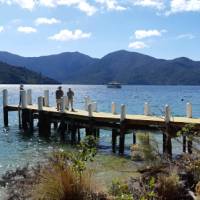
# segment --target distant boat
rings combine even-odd
[[[121,88],[121,84],[115,81],[113,81],[107,84],[107,88]]]

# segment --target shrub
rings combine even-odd
[[[86,170],[86,165],[87,161],[92,161],[96,153],[96,140],[91,136],[85,138],[83,142],[77,147],[77,151],[73,152],[55,152],[52,156],[48,164],[44,168],[39,175],[39,183],[35,186],[34,191],[34,196],[33,194],[35,200],[87,200],[96,198],[98,196],[94,190],[94,184],[92,180],[92,175],[90,171]]]

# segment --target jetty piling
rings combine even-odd
[[[44,105],[45,107],[49,107],[49,90],[44,90]]]
[[[8,102],[8,91],[9,90],[5,89],[3,91],[3,111],[4,125],[6,127],[8,127],[8,108],[7,110]]]
[[[27,103],[28,105],[32,105],[32,91],[33,90],[29,89],[27,91]]]
[[[163,130],[163,153],[171,157],[172,153],[172,145],[171,138],[176,137],[173,133],[187,124],[195,124],[200,130],[200,118],[192,118],[192,107],[191,103],[186,103],[186,117],[172,117],[170,107],[165,104],[165,112],[164,116],[154,116],[150,114],[150,107],[148,103],[144,103],[144,111],[143,115],[134,115],[126,113],[126,107],[123,103],[121,106],[121,111],[119,115],[116,112],[116,103],[112,102],[111,107],[111,112],[108,113],[97,110],[97,102],[92,102],[89,97],[85,97],[85,110],[80,110],[76,109],[76,112],[69,111],[67,108],[68,103],[66,95],[63,97],[61,103],[61,111],[57,111],[57,108],[49,106],[49,90],[44,91],[44,97],[42,96],[38,97],[37,105],[32,102],[32,89],[20,91],[20,95],[21,101],[20,105],[8,105],[8,90],[4,89],[3,92],[3,110],[4,126],[8,127],[8,112],[15,111],[21,113],[19,116],[19,126],[26,132],[34,133],[34,119],[38,119],[38,131],[40,136],[50,137],[51,133],[51,124],[54,124],[54,129],[60,133],[62,139],[64,140],[66,132],[71,141],[71,144],[75,144],[81,140],[80,130],[86,129],[85,130],[86,135],[93,135],[98,138],[100,135],[100,129],[110,130],[112,133],[112,151],[116,154],[117,140],[119,135],[119,146],[118,151],[120,155],[124,155],[125,145],[125,138],[126,134],[133,134],[132,142],[136,145],[136,130],[143,130],[150,129]],[[184,135],[183,138],[183,152],[192,153],[192,140]]]
[[[144,104],[144,114],[145,116],[149,116],[150,114],[150,108],[148,103],[146,101]]]
[[[171,134],[170,132],[171,130],[170,126],[171,112],[170,106],[166,104],[165,107],[165,126],[166,124],[165,132],[163,136],[163,148],[164,146],[163,150],[164,154],[165,154],[170,157],[172,156],[172,149]]]
[[[112,102],[111,107],[111,112],[114,116],[116,113],[116,103],[114,102]]]
[[[192,118],[192,105],[189,101],[186,105],[186,115],[188,118]]]

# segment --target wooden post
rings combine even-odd
[[[116,129],[112,129],[112,152],[115,153],[116,153],[116,142],[117,136]]]
[[[165,123],[169,123],[170,121],[171,115],[171,111],[169,105],[166,104],[165,107]]]
[[[192,118],[192,104],[188,102],[186,105],[186,115],[188,118]]]
[[[8,91],[9,90],[5,89],[3,91],[3,110],[4,122],[4,126],[7,127],[8,127],[8,108],[7,110],[8,102]]]
[[[38,123],[39,127],[39,134],[40,136],[49,137],[51,134],[51,126],[49,113],[45,112],[41,110],[40,112],[39,110],[39,117],[38,115],[39,125]]]
[[[93,116],[92,111],[92,104],[89,104],[88,107],[88,116],[91,117]]]
[[[26,91],[25,90],[21,90],[20,93],[22,104],[22,109],[26,109],[27,107],[27,98]]]
[[[49,107],[49,90],[45,90],[44,93],[44,105],[45,107]]]
[[[122,104],[121,107],[121,113],[120,120],[121,122],[125,120],[126,116],[126,108],[124,104]]]
[[[166,132],[165,145],[164,149],[166,154],[171,158],[172,156],[172,147],[170,131],[170,125],[171,111],[169,106],[167,105],[165,105],[165,116]],[[164,141],[164,138],[163,139]]]
[[[183,135],[183,151],[185,154],[186,150],[186,143],[187,139],[186,141],[186,137],[187,136]]]
[[[125,140],[125,130],[126,132],[125,126],[126,112],[126,108],[124,104],[122,104],[121,107],[120,123],[120,131],[119,146],[119,153],[120,155],[124,154]]]
[[[165,140],[166,138],[165,143],[165,153],[170,159],[172,156],[172,145],[170,131],[170,125],[168,122],[166,125],[166,136]]]
[[[33,90],[29,89],[27,91],[27,103],[28,105],[32,105],[32,91]]]
[[[76,144],[76,134],[77,130],[75,125],[72,121],[72,126],[71,130],[72,128],[71,133],[71,143],[72,145]]]
[[[81,128],[78,128],[78,142],[79,144],[81,140],[80,129]]]
[[[114,116],[116,113],[116,103],[114,102],[112,102],[111,107],[111,112]]]
[[[32,134],[34,131],[34,122],[33,111],[31,110],[29,110],[29,132]]]
[[[51,133],[51,125],[49,115],[49,113],[44,112],[43,109],[43,99],[45,99],[41,96],[39,97],[38,98],[38,108],[39,114],[38,118],[39,134],[41,136],[49,137]]]
[[[29,110],[25,108],[23,109],[22,110],[22,127],[25,132],[29,131],[28,130],[29,116]]]
[[[166,152],[166,134],[167,133],[163,132],[163,154],[167,153]]]
[[[144,114],[145,116],[149,116],[150,114],[150,108],[148,103],[146,101],[144,104]]]
[[[125,142],[125,134],[126,128],[125,130],[125,125],[126,124],[122,123],[120,129],[119,145],[119,154],[122,155],[124,154]]]
[[[187,142],[188,148],[188,153],[191,154],[192,154],[192,147],[193,143],[191,138],[189,138]]]
[[[3,91],[3,107],[9,106],[8,105],[8,91],[9,90],[5,89]]]
[[[133,144],[136,144],[136,134],[133,130]]]
[[[43,97],[41,96],[39,97],[38,98],[38,110],[41,111],[43,110]]]
[[[54,131],[55,130],[57,130],[58,126],[58,122],[53,122]]]

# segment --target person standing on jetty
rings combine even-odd
[[[20,85],[19,96],[19,107],[22,106],[22,100],[21,91],[24,91],[24,85],[22,84]]]
[[[71,111],[75,112],[73,111],[75,111],[73,108],[73,101],[74,93],[71,89],[70,87],[67,93],[68,101],[68,109],[70,104],[71,106]]]
[[[56,98],[57,110],[60,111],[61,109],[61,98],[63,97],[64,93],[61,86],[60,85],[56,91]]]

